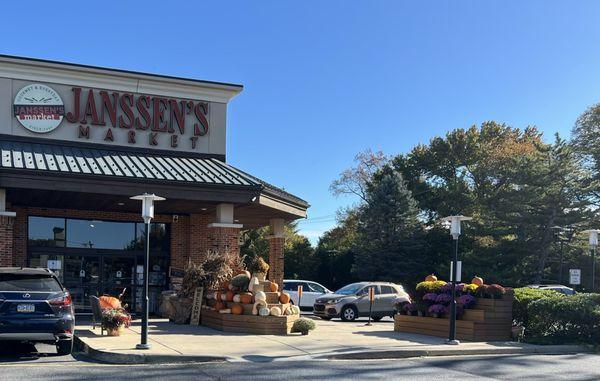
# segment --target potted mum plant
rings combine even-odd
[[[253,277],[257,277],[259,281],[264,281],[267,273],[269,269],[269,266],[262,257],[258,256],[256,256],[252,261],[249,267]]]
[[[131,315],[122,309],[104,309],[102,312],[102,318],[101,322],[102,328],[107,331],[108,336],[120,336],[124,328],[128,328],[131,323]]]
[[[446,307],[444,305],[440,304],[434,304],[429,307],[428,312],[432,317],[438,318],[442,318],[444,315],[446,311]]]

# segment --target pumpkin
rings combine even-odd
[[[249,304],[252,303],[252,294],[248,293],[245,293],[240,295],[240,299],[241,303],[245,304]]]
[[[281,295],[279,297],[279,302],[283,304],[286,304],[290,302],[290,295],[286,293],[281,293]]]
[[[425,279],[425,281],[430,282],[434,282],[438,280],[438,278],[433,274],[428,275]]]
[[[273,292],[277,292],[279,287],[277,283],[273,282],[270,282],[270,291]]]
[[[242,302],[241,301],[241,295],[237,294],[233,296],[233,302],[238,303]]]
[[[221,295],[223,294],[219,291],[218,291],[216,292],[215,293],[215,299],[218,301],[222,300],[221,299]]]
[[[231,309],[223,309],[218,311],[220,312],[218,313],[226,314],[230,314],[232,312]]]
[[[215,304],[214,310],[219,311],[225,308],[225,304],[223,302],[219,301]]]
[[[254,294],[254,300],[257,301],[266,301],[266,295],[263,291],[259,291]]]
[[[231,291],[228,291],[225,295],[225,300],[229,302],[233,301],[234,295],[235,294]]]
[[[227,301],[227,297],[226,293],[222,293],[220,299],[222,301]]]
[[[251,292],[253,291],[254,287],[254,286],[259,285],[259,282],[257,277],[252,277],[248,286],[248,290]]]
[[[99,297],[100,307],[102,309],[117,309],[121,308],[121,303],[118,298],[109,296],[101,296]]]
[[[231,307],[231,313],[235,315],[239,315],[243,314],[243,307],[239,304],[233,304]]]
[[[270,310],[270,315],[275,316],[281,316],[282,314],[282,312],[280,308],[278,307],[272,307]]]
[[[484,280],[480,277],[479,276],[475,276],[470,283],[475,284],[478,286],[482,286],[484,284]]]
[[[289,309],[292,313],[292,314],[296,315],[300,315],[300,309],[299,307],[295,305],[291,305]]]
[[[270,312],[269,308],[265,307],[261,307],[259,310],[258,315],[261,316],[267,316],[271,313]]]

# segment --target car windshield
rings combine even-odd
[[[338,294],[347,295],[352,295],[357,293],[358,291],[363,285],[359,283],[354,283],[356,284],[350,284],[345,286],[341,288],[334,293]]]
[[[33,292],[37,291],[44,292],[57,292],[62,291],[61,287],[57,280],[51,276],[39,275],[11,274],[0,274],[0,291],[26,291]]]

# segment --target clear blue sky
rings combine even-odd
[[[494,119],[520,128],[534,123],[549,137],[556,131],[567,137],[576,118],[587,106],[600,101],[600,2],[534,1],[274,1],[153,2],[87,2],[3,2],[0,29],[1,53],[244,84],[246,90],[230,103],[228,125],[228,161],[311,202],[310,217],[327,217],[301,223],[302,232],[313,239],[334,224],[333,215],[338,208],[354,201],[348,198],[333,198],[328,191],[329,183],[343,170],[351,165],[355,153],[368,147],[391,154],[406,152],[413,146],[451,130]]]

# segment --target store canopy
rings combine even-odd
[[[167,197],[184,200],[198,200],[214,202],[257,203],[281,210],[299,217],[304,217],[308,205],[305,201],[240,170],[215,157],[172,153],[163,151],[155,152],[148,150],[115,150],[97,145],[67,145],[51,142],[35,143],[30,141],[0,140],[0,186],[10,188],[41,189],[63,191],[129,195],[142,191],[152,191]]]

